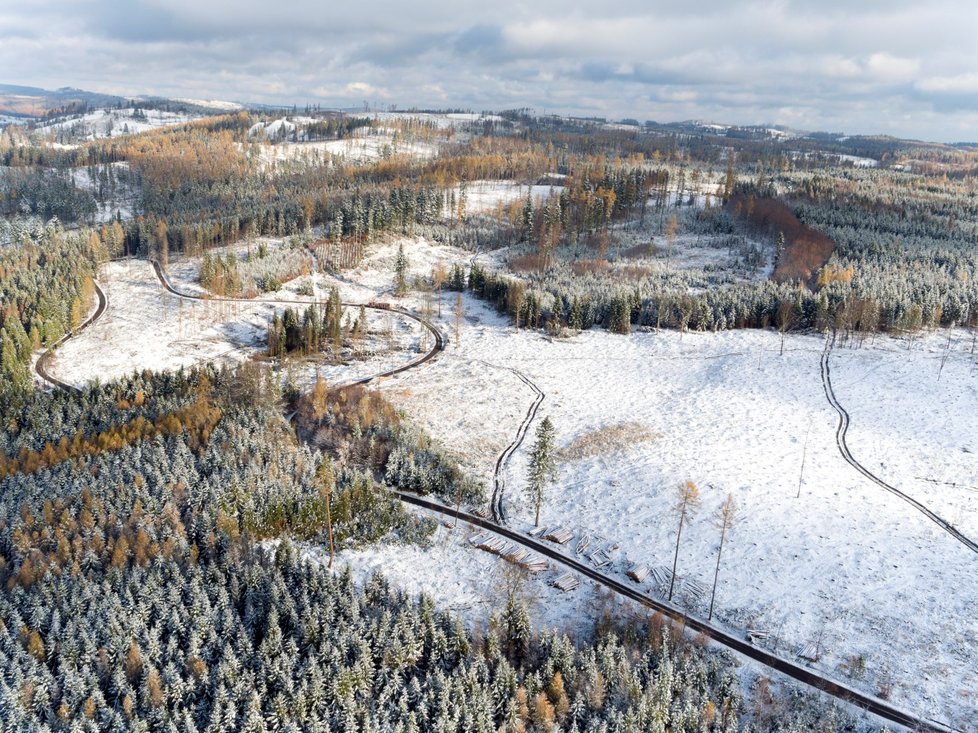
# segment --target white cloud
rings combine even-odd
[[[978,94],[978,73],[970,72],[951,76],[937,76],[924,78],[917,82],[915,86],[922,91],[929,92],[957,94]]]
[[[53,88],[68,85],[130,95],[144,93],[288,104],[314,102],[344,106],[362,101],[484,109],[528,106],[537,110],[663,120],[694,117],[734,123],[764,123],[787,119],[800,128],[877,132],[885,119],[899,134],[955,140],[978,113],[978,55],[975,51],[972,0],[886,0],[803,2],[799,0],[703,0],[694,7],[681,0],[622,0],[610,6],[574,0],[496,0],[461,0],[330,4],[328,12],[319,0],[301,0],[277,5],[259,0],[23,0],[0,9],[0,81]]]
[[[871,55],[868,60],[867,65],[868,70],[878,78],[887,81],[910,81],[918,72],[920,68],[920,62],[916,59],[898,57],[885,52],[879,52]]]

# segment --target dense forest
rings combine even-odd
[[[80,393],[40,394],[12,416],[19,429],[3,435],[0,530],[0,664],[4,670],[0,709],[4,730],[23,731],[416,730],[741,731],[745,704],[730,660],[671,629],[660,616],[612,614],[598,618],[592,642],[576,643],[558,632],[536,633],[514,588],[489,628],[475,636],[424,598],[408,598],[379,576],[358,588],[347,570],[334,576],[287,539],[321,537],[325,493],[331,494],[333,528],[340,544],[370,541],[394,533],[404,541],[424,541],[429,521],[410,517],[373,476],[381,471],[393,485],[424,492],[425,484],[451,492],[456,471],[440,469],[450,481],[418,478],[439,461],[423,443],[399,439],[395,413],[378,396],[363,392],[313,390],[300,407],[301,423],[326,454],[298,445],[268,399],[269,384],[251,368],[233,372],[208,369],[176,374],[142,374]],[[767,697],[755,712],[760,729],[805,730],[808,712],[788,713]]]
[[[308,112],[286,126],[243,111],[134,135],[53,146],[12,127],[0,136],[0,508],[0,728],[18,731],[637,731],[813,730],[844,730],[854,723],[809,701],[782,699],[764,683],[747,694],[733,659],[648,613],[614,608],[570,635],[535,628],[513,580],[489,626],[467,628],[423,597],[409,598],[378,576],[358,586],[349,571],[327,570],[328,547],[430,542],[436,521],[404,510],[393,489],[434,495],[453,505],[480,505],[486,489],[380,395],[360,387],[332,388],[320,377],[306,395],[255,360],[233,370],[206,367],[166,373],[144,372],[70,393],[33,391],[32,359],[79,325],[94,306],[98,266],[116,257],[200,255],[199,283],[217,296],[254,297],[309,271],[311,261],[337,274],[360,263],[372,244],[405,234],[479,253],[504,249],[495,268],[475,261],[414,285],[472,292],[510,316],[518,327],[570,330],[809,328],[867,332],[978,324],[975,208],[971,153],[835,142],[826,149],[841,155],[877,152],[885,165],[913,158],[904,169],[855,169],[798,141],[795,149],[746,134],[722,137],[648,125],[628,130],[512,112],[456,130],[409,118],[385,120]],[[267,326],[267,357],[336,355],[361,343],[367,328],[363,310],[345,317],[335,288],[323,304],[274,313]],[[268,149],[360,135],[392,140],[375,160],[355,162],[333,153],[278,159]],[[469,211],[470,186],[485,180],[537,185],[550,190]],[[714,250],[722,264],[680,267],[679,241]],[[438,154],[416,157],[396,150],[402,141],[433,145]],[[286,247],[269,247],[262,236],[287,238]]]

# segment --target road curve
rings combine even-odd
[[[843,459],[866,478],[908,503],[966,547],[978,554],[978,543],[964,534],[952,524],[921,503],[880,478],[871,472],[853,456],[847,444],[847,433],[851,420],[849,414],[837,399],[831,383],[830,356],[835,339],[834,333],[830,341],[827,337],[821,360],[821,376],[825,394],[831,406],[835,409],[839,416],[836,434],[836,444]]]
[[[108,304],[107,297],[97,281],[93,280],[93,282],[98,300],[98,305],[94,313],[76,328],[71,330],[54,344],[43,352],[35,364],[35,370],[41,378],[56,387],[69,391],[80,392],[78,388],[51,375],[47,368],[49,361],[53,357],[55,349],[93,323],[104,314]]]
[[[342,306],[385,312],[394,312],[417,322],[431,334],[434,342],[432,348],[414,360],[395,368],[349,382],[345,386],[370,383],[372,380],[395,375],[417,367],[435,358],[445,347],[446,340],[440,331],[427,320],[405,309],[385,304],[351,303],[343,302]],[[289,299],[263,300],[240,298],[230,298],[187,293],[176,289],[170,282],[159,262],[152,259],[152,264],[159,280],[167,291],[181,299],[208,302],[265,303],[275,305],[296,305],[305,306],[314,305],[312,301]]]
[[[916,731],[925,731],[929,733],[961,733],[955,729],[939,722],[920,718],[894,705],[833,680],[789,660],[757,647],[709,622],[689,615],[670,603],[653,598],[637,589],[565,554],[551,545],[487,519],[440,504],[410,493],[394,491],[403,502],[450,517],[455,517],[517,543],[627,598],[667,616],[695,632],[707,634],[713,641],[757,662],[886,720]]]

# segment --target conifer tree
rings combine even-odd
[[[535,508],[535,526],[539,526],[539,519],[540,511],[548,486],[556,480],[557,476],[555,438],[555,431],[548,415],[543,420],[537,428],[535,442],[531,450],[528,479],[526,491]]]
[[[398,252],[395,260],[394,269],[395,275],[394,292],[397,297],[401,297],[406,294],[408,289],[407,280],[408,260],[404,253],[403,242],[398,246]]]

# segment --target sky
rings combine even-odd
[[[316,0],[3,0],[0,4],[0,82],[55,88],[68,86],[121,95],[154,94],[175,97],[302,105],[461,108],[477,111],[527,107],[539,114],[556,113],[667,122],[692,119],[735,124],[779,124],[803,129],[865,134],[877,133],[940,141],[978,140],[978,5],[971,0],[764,0],[621,0],[611,5],[573,0],[376,0],[340,3]]]

